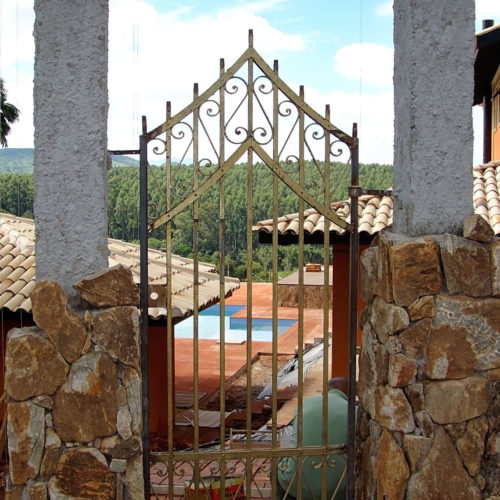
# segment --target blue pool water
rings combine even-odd
[[[236,318],[232,317],[236,313],[245,308],[246,306],[230,305],[225,307],[225,326],[226,342],[239,342],[246,341],[247,337],[247,320],[243,317]],[[199,339],[206,339],[219,340],[220,334],[220,305],[214,305],[204,310],[199,313]],[[252,339],[259,341],[272,341],[272,319],[252,318]],[[193,317],[190,317],[175,325],[175,338],[193,338]],[[296,322],[295,320],[290,320],[278,319],[278,337]]]

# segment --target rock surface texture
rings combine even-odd
[[[100,310],[73,311],[61,286],[48,280],[37,283],[32,296],[34,316],[38,326],[9,331],[6,355],[6,372],[5,383],[8,396],[8,447],[10,467],[6,498],[60,499],[79,498],[111,499],[120,498],[144,500],[141,433],[142,429],[140,355],[138,312],[134,306],[137,289],[130,276],[116,268],[81,281],[77,290],[94,289],[97,278],[100,297],[108,297],[97,304]],[[116,285],[124,302],[116,301]],[[84,300],[91,302],[87,292]]]
[[[358,394],[360,403],[357,432],[358,444],[356,498],[402,498],[485,499],[500,497],[500,300],[495,294],[495,276],[498,272],[498,258],[492,257],[500,246],[475,217],[464,224],[464,232],[472,239],[451,235],[418,237],[414,238],[383,234],[373,244],[362,268],[363,294],[367,301],[363,315],[363,339],[359,362]]]
[[[111,268],[84,279],[75,284],[74,287],[80,294],[83,299],[96,308],[123,306],[128,305],[138,307],[139,303],[139,289],[134,283],[131,270],[121,265],[118,265]]]

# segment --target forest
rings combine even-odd
[[[235,165],[224,177],[225,273],[245,280],[247,270],[246,259],[247,212],[252,224],[272,217],[272,172],[264,164],[256,164],[253,169],[252,210],[247,211],[247,165]],[[109,237],[137,243],[139,236],[139,169],[133,166],[119,166],[108,170],[108,211]],[[219,265],[219,211],[221,204],[219,198],[219,182],[201,196],[198,202],[199,250],[199,260]],[[32,173],[2,173],[0,177],[0,211],[32,219],[34,193]],[[192,165],[176,165],[172,171],[170,202],[173,207],[193,190],[193,182],[200,184],[213,172],[215,166],[193,169]],[[173,253],[187,257],[193,257],[193,207],[189,206],[173,219],[172,246]],[[166,205],[166,176],[164,167],[154,166],[149,169],[148,181],[149,199],[149,216],[151,220],[164,213]],[[367,189],[389,189],[392,185],[392,165],[369,164],[360,166],[360,185]],[[255,234],[252,243],[252,269],[255,279],[268,280],[271,268],[271,249],[269,245],[259,245]],[[346,164],[334,163],[331,167],[330,184],[331,200],[341,200],[346,198],[350,177],[350,171]],[[303,180],[305,187],[319,199],[323,198],[324,166],[305,161]],[[278,214],[283,215],[298,212],[299,198],[280,180],[278,186]],[[289,272],[297,268],[297,253],[294,247],[279,247],[279,270]],[[165,231],[164,226],[150,234],[149,245],[154,248],[165,250]],[[306,245],[304,256],[305,261],[322,262],[322,246]],[[299,174],[296,164],[281,166],[297,181]]]

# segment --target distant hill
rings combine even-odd
[[[0,173],[31,173],[33,170],[33,149],[25,148],[2,148],[0,151]]]
[[[0,150],[0,173],[14,173],[16,174],[33,173],[33,160],[34,150],[31,148],[4,148]],[[128,166],[139,167],[139,160],[125,156],[113,156],[112,161],[113,167],[122,166]]]
[[[120,155],[115,155],[117,156],[112,156],[112,159],[113,167],[118,166],[126,166],[139,167],[140,162],[138,158],[132,158],[128,156]]]

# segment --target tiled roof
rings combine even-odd
[[[382,196],[364,195],[359,197],[359,232],[365,232],[372,235],[383,229],[392,223],[393,202],[391,196]],[[325,218],[316,211],[317,210],[312,208],[304,211],[304,231],[309,235],[313,235],[316,233],[323,233],[325,228]],[[280,235],[297,235],[299,227],[299,214],[295,213],[279,217],[277,221],[278,223],[278,231]],[[350,202],[347,200],[335,202],[331,204],[331,208],[339,217],[350,223]],[[272,233],[273,224],[273,220],[269,219],[257,223],[253,228],[254,231]],[[329,231],[342,235],[346,233],[345,229],[332,222],[329,222]]]
[[[482,216],[490,223],[496,235],[500,234],[500,161],[491,161],[491,162],[478,166],[473,169],[474,182],[473,189],[474,212]]]
[[[496,235],[500,235],[500,161],[492,161],[486,164],[474,167],[473,172],[473,199],[474,211],[490,223]],[[391,196],[362,195],[359,199],[359,232],[373,235],[392,224],[393,208],[393,200]],[[313,236],[317,233],[322,234],[325,228],[325,219],[313,208],[304,211],[304,232],[308,235]],[[277,221],[279,234],[283,236],[297,236],[299,226],[299,213],[280,216]],[[332,203],[331,208],[344,220],[350,223],[350,200],[345,200]],[[273,220],[269,219],[257,223],[252,229],[256,232],[272,234]],[[346,231],[330,221],[328,230],[342,236]]]
[[[6,308],[12,311],[22,310],[31,312],[30,294],[35,284],[35,244],[34,221],[7,214],[0,214],[0,308]],[[193,311],[193,260],[173,255],[172,262],[173,318],[189,316]],[[149,282],[160,296],[155,302],[150,302],[149,314],[155,319],[166,315],[165,301],[162,296],[166,281],[166,253],[157,250],[149,249]],[[121,264],[131,269],[135,281],[139,284],[139,246],[114,239],[109,239],[109,267]],[[215,268],[212,264],[199,263],[199,303],[201,308],[219,300],[220,282]],[[239,287],[239,281],[234,278],[226,278],[225,288],[226,294]]]

